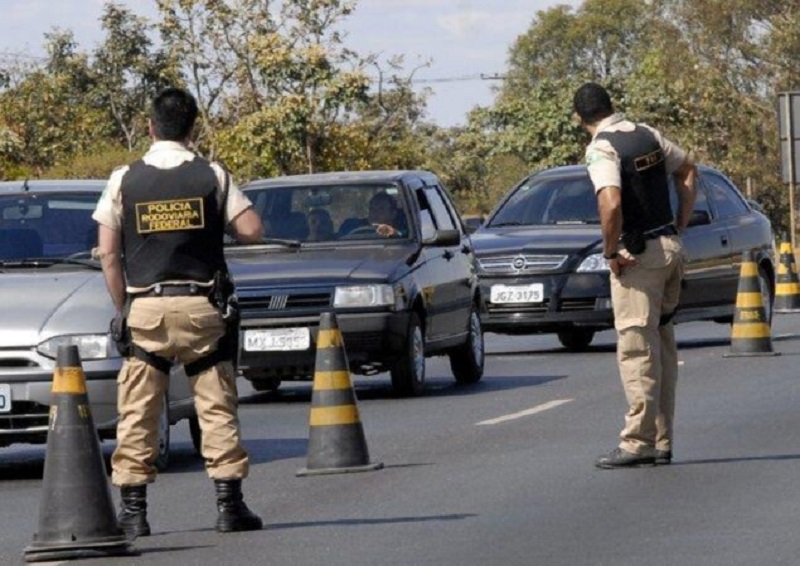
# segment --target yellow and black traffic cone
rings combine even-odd
[[[749,249],[743,252],[731,339],[731,351],[723,357],[754,356],[771,356],[778,355],[772,348],[770,322],[766,316],[759,280],[758,268]]]
[[[117,521],[99,441],[90,410],[85,379],[77,346],[59,346],[53,379],[51,404],[43,479],[43,494],[40,503],[39,528],[30,545],[24,549],[24,559],[28,562],[53,561],[66,559],[130,555],[139,554],[126,538]]]
[[[792,246],[785,233],[783,233],[779,251],[779,263],[777,267],[776,284],[774,306],[773,312],[780,313],[795,313],[800,312],[800,281],[797,270],[794,253]]]
[[[342,336],[332,312],[321,314],[318,336],[310,416],[309,448],[306,467],[297,472],[297,476],[370,471],[382,468],[383,463],[370,463],[367,446],[357,407]]]

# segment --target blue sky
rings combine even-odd
[[[508,50],[516,38],[527,30],[537,11],[561,4],[578,7],[583,1],[577,0],[360,0],[354,14],[344,22],[343,28],[348,34],[347,45],[362,54],[379,53],[385,58],[395,55],[404,55],[406,67],[410,69],[425,61],[430,61],[430,66],[415,73],[419,88],[430,88],[433,92],[428,103],[428,118],[442,126],[449,126],[463,123],[467,112],[476,105],[490,105],[493,97],[491,88],[497,82],[475,78],[481,75],[501,74],[505,70]],[[98,19],[106,0],[0,0],[3,16],[4,30],[0,38],[0,53],[23,53],[34,56],[42,54],[43,34],[55,28],[71,29],[82,49],[91,49],[103,38]],[[152,16],[156,14],[155,0],[125,0],[117,2],[128,5],[137,15]]]

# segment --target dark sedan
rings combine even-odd
[[[266,236],[262,245],[229,245],[226,251],[241,307],[240,368],[257,390],[275,389],[282,380],[307,380],[313,377],[316,350],[315,345],[321,312],[335,312],[353,374],[370,375],[389,370],[394,391],[401,396],[421,393],[425,377],[425,357],[448,354],[455,379],[462,384],[479,381],[483,371],[482,303],[470,240],[448,195],[434,175],[420,171],[389,171],[385,172],[334,173],[288,177],[254,182],[243,188],[265,223]]]
[[[482,292],[487,301],[486,331],[511,334],[556,333],[564,347],[577,350],[587,347],[597,331],[613,327],[607,262],[602,258],[600,225],[596,198],[585,166],[571,166],[551,169],[531,175],[508,193],[472,238],[478,258]],[[711,320],[730,323],[734,313],[742,251],[753,250],[758,268],[764,306],[769,318],[774,295],[774,238],[769,220],[749,203],[728,178],[713,168],[700,166],[696,203],[689,227],[683,236],[687,256],[686,273],[676,322]]]

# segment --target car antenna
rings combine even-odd
[[[28,183],[28,179],[26,178],[23,183],[22,188],[22,189],[24,192],[28,192],[30,188]]]

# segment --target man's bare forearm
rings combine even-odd
[[[101,263],[108,291],[117,310],[121,312],[123,309],[126,297],[126,290],[121,258],[121,254],[114,252],[100,253]]]
[[[679,203],[678,212],[678,216],[676,220],[677,227],[680,232],[684,231],[688,225],[694,206],[696,198],[696,187],[697,169],[692,159],[687,157],[687,159],[681,167],[674,173],[675,183]]]

